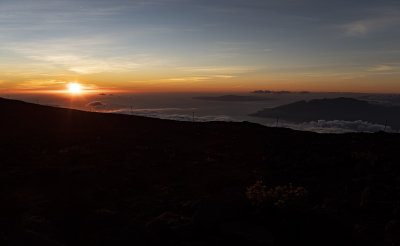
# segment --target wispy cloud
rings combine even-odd
[[[237,77],[238,76],[228,75],[215,75],[214,77],[222,79],[229,79]]]
[[[115,15],[126,9],[126,6],[117,6],[103,5],[98,3],[90,5],[89,2],[59,0],[57,1],[41,0],[30,1],[22,0],[16,1],[4,1],[0,2],[0,23],[2,23],[0,30],[4,31],[39,30],[79,29],[87,24],[96,22]]]
[[[310,72],[302,73],[298,74],[300,75],[311,78],[331,78],[343,80],[348,80],[360,78],[367,76],[363,73],[355,71],[353,72],[332,72],[326,71],[324,72]]]
[[[210,80],[219,80],[223,79],[225,80],[235,78],[244,74],[249,73],[255,71],[260,68],[257,67],[245,66],[208,66],[204,67],[178,67],[177,69],[180,73],[187,74],[191,74],[189,75],[167,79],[167,81],[179,81],[192,82]]]
[[[377,10],[373,12],[377,12],[370,17],[353,21],[340,26],[344,35],[348,37],[365,37],[373,33],[388,30],[392,30],[393,27],[400,26],[400,11],[394,10],[389,10],[386,9],[382,10]]]
[[[358,21],[343,25],[343,28],[345,36],[352,37],[357,37],[364,36],[369,32],[371,31],[372,26],[371,26],[373,23],[369,21],[364,21],[366,20],[362,21]]]
[[[160,81],[179,82],[195,82],[212,80],[221,79],[229,79],[234,78],[237,76],[229,75],[215,75],[211,76],[188,76],[169,78],[158,80]]]
[[[83,74],[88,74],[106,72],[127,72],[138,69],[142,65],[137,60],[149,60],[142,55],[128,55],[123,56],[116,54],[112,56],[103,57],[96,51],[101,50],[106,52],[111,49],[106,47],[112,44],[112,40],[101,37],[89,39],[82,38],[80,39],[54,39],[44,40],[41,42],[7,42],[1,49],[18,54],[20,56],[33,62],[34,61],[51,66],[58,66],[68,71]]]
[[[208,74],[215,74],[213,75],[220,74],[238,74],[256,71],[260,67],[252,66],[211,66],[207,67],[181,67],[177,69],[187,72],[197,73]]]
[[[164,79],[167,81],[180,82],[197,81],[209,80],[211,78],[207,76],[198,76],[196,77],[179,77]]]
[[[367,71],[374,72],[396,72],[394,71],[400,72],[400,65],[376,65],[378,66],[374,66],[367,69]]]
[[[43,61],[51,64],[63,66],[68,70],[74,72],[82,74],[87,74],[107,72],[125,72],[135,70],[141,65],[129,60],[130,59],[116,57],[112,58],[106,58],[102,59],[84,56],[75,55],[67,54],[56,54],[58,55],[36,56],[28,56],[31,58],[39,61]]]
[[[21,82],[15,85],[16,88],[21,89],[45,89],[43,88],[52,90],[53,89],[55,90],[60,89],[64,89],[65,87],[65,81],[51,80],[44,80],[33,79],[22,82]]]

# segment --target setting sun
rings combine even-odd
[[[78,83],[70,83],[66,86],[68,87],[68,92],[72,94],[78,94],[82,92],[82,86]]]

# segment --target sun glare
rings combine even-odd
[[[67,85],[68,91],[69,93],[74,94],[78,94],[82,92],[82,86],[78,83],[70,83]]]

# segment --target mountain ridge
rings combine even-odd
[[[382,125],[386,123],[396,129],[400,129],[400,107],[396,106],[388,106],[370,103],[366,101],[351,98],[339,97],[341,98],[327,99],[315,99],[308,101],[300,101],[272,108],[264,109],[249,115],[256,117],[278,118],[285,120],[298,123],[321,120],[341,120],[352,121],[361,120]]]

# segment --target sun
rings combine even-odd
[[[69,83],[68,85],[67,83],[68,92],[72,94],[80,94],[82,91],[82,86],[78,83]]]

